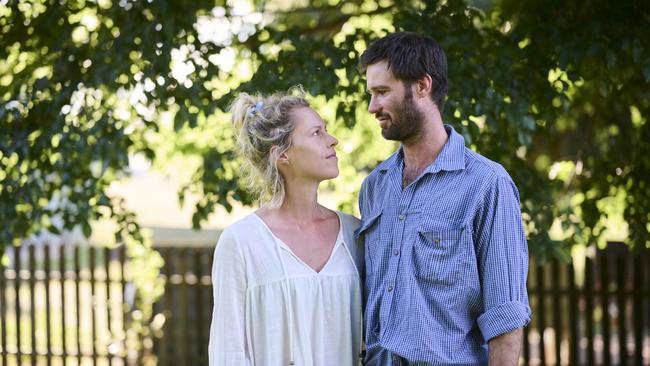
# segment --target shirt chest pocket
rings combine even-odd
[[[412,257],[416,277],[420,280],[425,282],[434,284],[453,285],[458,281],[461,259],[463,251],[463,245],[462,241],[464,229],[440,230],[433,230],[422,227],[418,229],[417,243],[413,246]]]

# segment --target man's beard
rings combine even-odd
[[[413,99],[413,94],[410,85],[405,85],[405,97],[401,102],[398,109],[391,115],[391,121],[385,129],[384,127],[381,131],[383,137],[388,140],[400,141],[404,141],[418,134],[421,130],[424,120],[424,115],[416,106]],[[380,115],[387,116],[389,115],[386,113],[382,113],[377,115],[378,118]]]

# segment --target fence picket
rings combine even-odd
[[[0,360],[2,361],[2,365],[7,365],[7,357],[8,353],[7,346],[7,333],[6,329],[8,324],[6,316],[8,311],[8,308],[6,294],[6,289],[5,280],[6,282],[5,266],[1,260],[0,263],[0,347],[2,348],[0,356]]]
[[[626,304],[627,288],[626,274],[627,264],[624,257],[617,257],[617,294],[618,318],[618,325],[619,357],[619,365],[623,366],[627,365],[627,336],[626,317],[627,313]]]
[[[14,261],[15,265],[14,288],[15,317],[16,327],[16,359],[19,365],[22,357],[22,336],[21,332],[22,326],[21,327],[22,307],[20,301],[23,298],[18,295],[21,289],[21,282],[20,273],[22,269],[21,256],[21,252],[20,248],[14,248]]]
[[[180,269],[181,291],[181,305],[183,309],[189,309],[189,289],[187,285],[187,280],[188,272],[187,263],[189,248],[183,248],[179,257],[180,259]],[[181,312],[180,322],[184,341],[183,348],[185,355],[184,362],[188,365],[193,364],[191,359],[192,355],[191,349],[192,347],[192,336],[190,332],[189,316],[188,311]]]
[[[126,266],[126,249],[125,245],[121,245],[119,248],[120,278],[122,302],[122,306],[120,311],[122,318],[122,324],[125,331],[130,328],[129,310],[129,306],[127,303],[128,301],[126,297],[127,295],[127,282],[126,275],[127,271]],[[123,351],[122,349],[122,357],[123,365],[129,365],[128,351],[127,351],[125,346]],[[128,334],[124,333],[123,345],[126,345],[126,338]]]
[[[107,345],[107,351],[106,355],[109,366],[113,364],[113,356],[109,347],[110,347],[115,334],[114,323],[111,314],[112,306],[111,295],[112,283],[111,270],[110,272],[111,264],[111,256],[112,250],[108,247],[103,247],[103,263],[105,279],[105,295],[106,295],[104,299],[106,308],[107,330],[109,337],[109,342]]]
[[[93,364],[97,365],[97,347],[96,316],[97,296],[96,292],[95,279],[95,273],[96,251],[94,246],[88,246],[89,260],[89,273],[90,277],[91,299],[90,313],[91,323],[91,344],[92,356]]]
[[[80,260],[80,249],[78,246],[74,246],[74,274],[75,296],[75,314],[76,320],[75,324],[76,332],[76,348],[77,364],[80,365],[82,361],[81,336],[80,296],[80,275],[81,271]]]
[[[60,282],[60,288],[61,294],[60,298],[61,310],[61,326],[62,348],[62,360],[64,365],[68,364],[67,363],[67,358],[68,354],[67,349],[66,326],[66,283],[67,279],[66,256],[66,246],[61,244],[59,251],[59,260]]]
[[[195,291],[196,299],[196,312],[195,312],[197,328],[197,342],[195,342],[196,348],[196,354],[200,354],[202,349],[207,342],[205,335],[205,329],[203,325],[205,323],[202,318],[204,314],[203,307],[204,309],[204,301],[202,292],[203,288],[201,283],[202,275],[201,249],[197,248],[192,251],[194,262],[193,268],[195,269],[196,285]],[[196,365],[200,360],[198,357],[192,364]]]
[[[570,327],[569,356],[569,365],[578,365],[580,358],[578,335],[579,331],[578,300],[575,271],[575,267],[573,263],[568,264],[569,276],[568,275],[569,294],[569,306],[570,310],[568,315]]]
[[[585,318],[586,335],[587,345],[586,350],[587,362],[590,366],[595,364],[594,345],[594,310],[593,306],[594,290],[593,261],[589,256],[585,260],[585,280],[584,284],[585,290],[585,310],[584,314]]]
[[[167,309],[166,313],[167,319],[165,330],[173,332],[168,337],[164,337],[167,343],[175,344],[175,332],[170,330],[175,329],[176,316],[179,314],[174,314],[173,299],[174,292],[174,287],[171,281],[174,273],[173,270],[174,266],[173,265],[173,252],[174,248],[165,248],[164,256],[165,264],[165,272],[167,276],[167,283],[164,298],[165,309]],[[163,348],[162,354],[163,353],[168,365],[172,365],[175,364],[175,355],[178,354],[174,352],[172,347]]]
[[[602,334],[604,347],[603,348],[603,364],[607,366],[611,365],[610,340],[610,328],[609,305],[609,280],[608,259],[605,255],[600,255],[600,266],[599,270],[600,274],[600,297],[603,316],[601,317],[602,325]]]
[[[45,299],[45,305],[46,345],[46,362],[47,366],[50,366],[52,361],[52,353],[53,355],[51,340],[51,328],[50,287],[51,283],[50,252],[50,246],[43,246],[44,256],[44,277]]]
[[[551,271],[552,281],[551,294],[553,302],[553,318],[555,355],[554,356],[555,365],[561,365],[561,350],[562,328],[563,330],[562,321],[561,300],[562,296],[561,269],[557,259],[554,259],[551,263]]]
[[[540,265],[536,265],[536,280],[537,300],[538,298],[537,306],[538,310],[537,315],[537,328],[539,335],[539,354],[541,365],[546,365],[546,350],[544,336],[544,331],[546,326],[545,319],[545,299],[546,297],[544,291],[545,291],[544,284],[544,268]]]
[[[29,299],[30,309],[29,313],[30,323],[30,351],[32,356],[30,357],[31,365],[36,366],[36,356],[38,352],[36,344],[36,322],[35,311],[36,307],[35,300],[35,288],[36,280],[35,275],[36,271],[35,258],[35,247],[31,244],[28,248],[28,260],[29,258],[28,267],[29,275],[28,279],[29,287]]]
[[[642,294],[646,289],[642,284],[644,269],[642,265],[642,253],[638,253],[638,255],[634,257],[633,266],[634,279],[633,284],[634,288],[633,293],[633,311],[634,337],[635,344],[634,351],[634,360],[635,365],[643,365],[643,359],[642,349],[643,343],[643,313]]]

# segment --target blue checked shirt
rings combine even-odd
[[[377,167],[364,181],[360,194],[361,225],[356,234],[364,238],[366,269],[364,296],[366,301],[365,316],[366,365],[390,365],[390,354],[396,354],[420,365],[474,365],[487,363],[487,340],[528,324],[531,315],[526,288],[528,261],[527,245],[521,219],[518,190],[502,166],[466,148],[463,137],[445,124],[449,138],[435,161],[407,188],[402,190],[403,153],[401,149]]]

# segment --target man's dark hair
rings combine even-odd
[[[368,66],[383,61],[387,61],[388,69],[392,71],[396,78],[404,82],[405,87],[409,87],[412,83],[428,73],[432,79],[432,87],[431,96],[441,113],[444,109],[445,99],[447,92],[447,61],[445,53],[435,40],[429,37],[410,32],[397,32],[384,37],[370,44],[361,56],[359,63],[359,70],[364,74]]]

